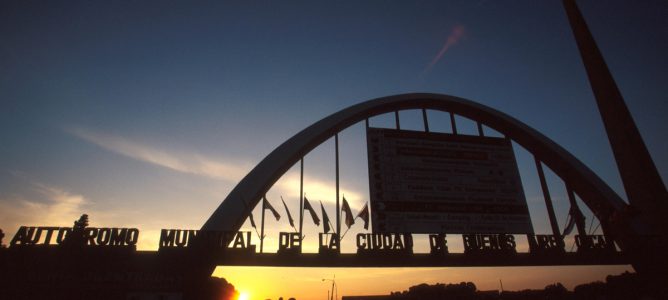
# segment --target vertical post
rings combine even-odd
[[[365,120],[365,128],[368,129],[369,127],[369,120],[367,117]]]
[[[429,132],[429,126],[428,122],[427,113],[425,108],[422,109],[422,114],[423,118],[424,128],[425,132]]]
[[[454,113],[450,112],[450,119],[451,123],[452,133],[456,135],[457,134],[457,129],[455,119]]]
[[[484,133],[482,125],[480,122],[477,122],[477,127],[479,136],[484,136]]]
[[[585,21],[574,0],[564,0],[563,2],[595,98],[607,134],[629,203],[643,215],[639,218],[651,225],[654,232],[666,237],[664,233],[667,224],[665,216],[668,212],[668,192],[660,175],[649,153],[632,116]]]
[[[399,130],[401,129],[400,126],[399,111],[395,111],[395,121],[396,129]]]
[[[549,220],[552,228],[553,235],[557,238],[561,238],[561,236],[558,224],[556,218],[553,206],[548,187],[543,170],[542,165],[538,158],[534,157],[536,166],[537,169],[544,198],[548,213]]]
[[[367,131],[369,128],[369,122],[368,118],[366,119],[365,120],[365,124]],[[369,137],[366,135],[366,131],[365,133],[365,139]],[[368,152],[367,154],[367,164],[368,162]],[[371,217],[371,214],[370,215]],[[371,220],[370,221],[371,223]],[[339,246],[340,248],[340,245]]]
[[[335,135],[335,161],[336,191],[336,221],[337,245],[338,245],[337,250],[340,251],[340,237],[341,239],[340,232],[341,227],[340,224],[340,218],[341,212],[340,214],[339,183],[339,149],[338,132]]]
[[[265,215],[265,210],[266,194],[262,199],[262,204],[261,223],[260,243],[260,253],[263,253],[263,243],[265,235],[264,235]]]
[[[659,279],[668,277],[668,259],[665,254],[668,250],[668,235],[665,230],[668,226],[668,191],[656,167],[631,114],[585,21],[574,0],[564,0],[563,3],[599,110],[629,203],[635,212],[633,213],[634,225],[629,234],[617,229],[604,218],[599,219],[604,230],[613,229],[623,248],[631,253],[633,267],[642,276],[656,286],[664,286],[665,280]],[[653,234],[656,238],[647,238]]]
[[[571,217],[575,219],[577,231],[580,236],[584,236],[587,234],[586,229],[585,221],[582,217],[582,213],[579,208],[576,201],[574,192],[573,191],[568,183],[566,183],[566,187],[572,211]]]
[[[299,232],[300,242],[303,238],[303,217],[304,213],[303,202],[304,195],[303,192],[303,186],[304,164],[304,160],[303,156],[300,160],[300,198],[299,196],[300,204],[300,215],[299,228]],[[302,245],[301,241],[299,245]]]

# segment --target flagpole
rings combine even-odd
[[[262,204],[261,223],[261,230],[260,249],[260,253],[263,253],[263,249],[264,231],[265,216],[265,212],[266,194],[262,199]]]
[[[260,235],[262,234],[258,233],[257,228],[253,227],[253,228],[256,233],[256,234],[258,237],[259,238],[262,236]]]
[[[303,209],[304,211],[303,202],[304,195],[303,192],[303,184],[304,164],[304,159],[303,156],[300,160],[300,215],[299,228],[299,232],[300,242],[303,238]]]
[[[289,222],[290,224],[295,231],[296,233],[297,231],[297,230],[294,225],[294,223],[288,208],[282,196],[282,195],[280,196],[282,203],[283,203],[286,210],[287,216],[288,214]]]
[[[341,240],[340,231],[341,227],[340,226],[340,219],[341,211],[340,213],[339,188],[339,150],[338,133],[336,133],[335,136],[335,159],[336,169],[335,167],[336,173],[336,212],[337,210],[336,221],[337,245],[340,245],[340,238]]]
[[[369,120],[367,117],[365,120],[365,130],[366,128],[365,134],[365,138],[368,138],[368,132],[370,127]],[[369,158],[367,153],[367,155],[367,163]],[[370,214],[370,209],[369,212],[369,220],[371,215]],[[368,206],[368,201],[367,204]],[[371,208],[366,208],[369,209]],[[369,222],[370,224],[370,219]],[[371,196],[370,194],[369,196]]]
[[[249,217],[251,220],[252,221],[251,224],[259,239],[260,235],[257,230],[257,229],[253,220],[253,216],[252,215],[253,211],[243,197],[241,197],[241,199],[247,209],[250,209]]]
[[[345,238],[345,236],[350,229],[350,227],[348,228],[347,229],[341,237],[341,240],[344,236]]]
[[[370,201],[368,201],[367,204],[368,215],[367,219],[368,219],[369,226],[366,227],[368,227],[373,225],[372,220],[371,216],[372,216],[371,212],[371,208],[369,204]],[[372,233],[373,231],[373,226],[372,228]],[[364,228],[366,229],[368,228]]]
[[[586,230],[585,226],[586,226],[584,221],[582,217],[582,213],[579,208],[576,201],[574,192],[573,191],[569,184],[566,184],[567,193],[569,198],[569,200],[571,207],[574,211],[574,212],[577,216],[573,215],[570,217],[575,218],[576,226],[579,235],[583,236],[586,235]]]

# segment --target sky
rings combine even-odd
[[[0,225],[6,235],[5,244],[20,225],[71,226],[81,213],[89,213],[92,227],[138,227],[141,231],[138,249],[155,250],[161,228],[198,229],[242,177],[278,145],[309,125],[343,108],[374,98],[409,92],[442,93],[470,99],[511,115],[548,136],[576,156],[625,199],[618,172],[561,1],[340,1],[336,2],[288,1],[189,2],[183,1],[3,1],[0,6]],[[580,1],[579,5],[621,91],[662,177],[668,179],[668,143],[666,136],[668,57],[668,4],[664,1]],[[253,299],[292,297],[307,299],[325,296],[328,286],[320,279],[336,277],[340,295],[385,294],[421,283],[474,281],[480,289],[496,289],[501,278],[506,289],[539,288],[558,281],[569,287],[632,269],[628,266],[582,267],[370,269],[240,268],[219,267],[213,275],[225,277]],[[369,200],[364,125],[359,123],[340,133],[341,187],[355,214]],[[334,218],[334,142],[328,140],[305,157],[305,192],[311,201],[321,201]],[[549,233],[549,226],[530,154],[514,145],[535,232]],[[266,195],[282,215],[281,195],[294,215],[298,215],[298,165],[287,172]],[[546,170],[559,221],[563,229],[568,209],[562,181]],[[267,219],[266,252],[276,251],[278,232],[291,230],[285,219]],[[305,219],[305,252],[316,252],[318,228]],[[400,113],[402,128],[422,130],[420,114],[414,110]],[[430,130],[450,131],[446,114],[429,111]],[[343,252],[355,252],[354,235],[364,231],[358,221],[343,241]],[[393,116],[372,117],[371,126],[393,127]],[[457,119],[464,133],[475,133],[470,121]],[[449,237],[451,251],[462,250],[458,236]],[[425,241],[416,237],[416,252],[427,252]],[[253,230],[247,221],[242,230]],[[525,240],[517,248],[526,250]],[[253,212],[259,220],[259,207]]]

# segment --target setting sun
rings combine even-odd
[[[240,292],[238,297],[237,300],[248,300],[250,299],[249,294],[250,293],[244,292]]]

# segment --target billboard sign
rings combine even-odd
[[[529,234],[533,232],[528,209],[510,139],[501,138],[374,128],[368,128],[367,133],[370,196],[372,212],[372,230],[376,233],[444,233],[461,234],[484,233]]]

